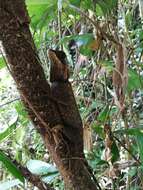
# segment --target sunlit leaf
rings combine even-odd
[[[51,164],[49,164],[45,162],[38,160],[31,160],[27,162],[27,167],[30,172],[37,175],[43,175],[54,174],[58,172],[58,170]]]
[[[4,182],[0,184],[0,189],[3,190],[8,190],[14,187],[20,185],[18,184],[23,184],[19,181],[21,180],[16,179],[15,180],[11,180]]]
[[[132,69],[129,69],[128,72],[128,83],[127,88],[128,92],[132,91],[133,90],[141,88],[141,82],[143,85],[143,78],[139,76],[137,72]]]
[[[73,35],[67,36],[62,39],[61,40],[59,43],[59,44],[63,44],[69,42],[71,40],[75,40],[77,42],[78,46],[87,45],[91,43],[92,42],[94,38],[92,33],[87,33],[85,34],[77,35]]]
[[[23,103],[19,101],[20,102],[18,102],[15,104],[15,108],[19,115],[19,119],[23,126],[26,126],[28,124],[29,120],[28,116],[23,104],[21,104]]]
[[[109,111],[109,105],[106,105],[102,111],[100,113],[97,119],[99,121],[102,123],[103,123],[108,119]]]
[[[78,35],[74,38],[72,39],[75,39],[78,45],[79,46],[86,45],[90,45],[91,43],[91,41],[92,43],[94,39],[93,34],[89,33],[86,34]]]
[[[16,125],[18,117],[19,116],[16,116],[10,126],[5,130],[1,132],[0,133],[0,143],[2,141],[11,134],[12,134],[15,129],[16,129]]]
[[[33,5],[37,4],[35,5],[47,4],[48,2],[51,3],[53,1],[51,0],[46,1],[48,0],[39,0],[41,1],[37,0],[26,0],[26,4],[29,5]]]
[[[97,134],[102,138],[106,137],[105,136],[104,132],[104,128],[103,125],[99,125],[95,123],[93,123],[92,126],[92,128],[95,132]]]
[[[57,173],[51,173],[48,175],[45,176],[47,177],[42,177],[42,181],[43,181],[48,184],[54,180],[55,178],[55,177],[59,176],[59,175],[58,171]]]
[[[99,16],[103,16],[104,14],[100,5],[98,3],[96,6],[96,15]]]
[[[59,175],[59,174],[58,170],[51,164],[38,160],[31,160],[27,162],[27,167],[32,174],[33,172],[33,174],[41,176],[42,181],[45,181],[43,182],[48,183],[52,181],[53,180],[55,180],[53,179]]]
[[[43,2],[39,1],[35,0],[36,1],[32,0],[34,1],[30,2],[28,0],[27,5],[29,6],[27,6],[29,14],[31,18],[31,26],[32,26],[34,30],[39,29],[40,29],[41,31],[42,27],[47,26],[47,24],[51,19],[55,18],[56,15],[55,10],[57,9],[57,5],[55,1],[41,1]]]
[[[4,68],[5,67],[6,67],[5,61],[4,61],[3,57],[0,57],[0,69]]]

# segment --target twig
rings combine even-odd
[[[5,103],[0,105],[0,108],[12,103],[16,101],[20,100],[20,98],[16,98],[14,99],[9,101]]]
[[[62,20],[61,22],[62,18],[62,8],[58,7],[58,23],[59,37],[59,41],[61,41],[62,37]],[[61,50],[63,50],[62,44],[60,44],[61,48],[60,46]]]

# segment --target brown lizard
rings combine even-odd
[[[50,75],[51,88],[52,98],[56,99],[57,101],[59,113],[61,117],[64,127],[63,131],[67,138],[72,141],[74,140],[74,143],[81,144],[83,143],[83,137],[82,122],[77,106],[74,96],[72,88],[70,82],[68,81],[69,77],[69,71],[65,53],[63,51],[51,50],[52,49],[48,50],[48,56],[50,60],[51,64]],[[64,104],[60,104],[60,102],[64,102]]]

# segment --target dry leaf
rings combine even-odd
[[[105,149],[103,155],[104,160],[105,160],[109,163],[111,163],[112,156],[111,151],[112,146],[113,142],[113,139],[111,134],[111,130],[110,126],[106,124],[104,127],[105,137]]]
[[[93,40],[89,46],[91,50],[95,51],[98,50],[102,42],[102,38],[100,37],[98,37],[94,40]]]
[[[126,51],[122,44],[116,46],[118,47],[116,48],[117,52],[115,68],[113,72],[113,84],[116,94],[117,98],[115,102],[116,104],[119,108],[121,112],[123,112],[125,107],[124,103],[125,99],[125,89],[127,85],[128,78],[126,62],[126,58],[125,53]]]
[[[84,140],[84,149],[88,151],[91,151],[92,149],[93,144],[92,141],[92,131],[90,126],[87,122],[86,124],[85,122],[83,130]]]

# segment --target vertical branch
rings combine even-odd
[[[58,0],[58,23],[59,37],[59,42],[62,38],[62,21],[61,23],[62,15],[62,0]],[[63,50],[63,47],[61,43],[60,45],[60,49]]]

